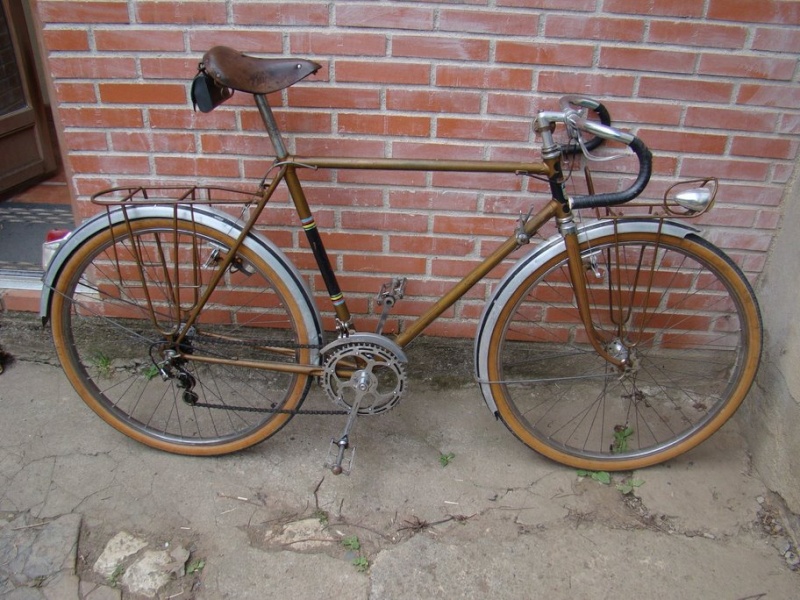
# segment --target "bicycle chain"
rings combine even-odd
[[[274,408],[261,408],[221,405],[197,402],[191,404],[191,406],[205,408],[210,408],[232,410],[246,412],[271,413],[275,414],[304,415],[337,415],[349,415],[349,411],[341,410],[308,410],[298,409],[294,410]]]

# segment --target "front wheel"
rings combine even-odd
[[[662,462],[693,448],[721,427],[741,404],[755,376],[760,357],[762,334],[760,315],[752,289],[737,266],[717,248],[695,235],[682,237],[646,232],[608,234],[580,245],[592,320],[609,352],[627,364],[618,369],[599,356],[589,344],[575,304],[569,276],[566,252],[557,253],[533,272],[512,282],[504,303],[485,326],[479,350],[482,387],[496,406],[498,416],[521,441],[541,454],[566,465],[593,470],[631,470]]]
[[[277,257],[244,243],[206,301],[194,325],[186,331],[185,320],[208,290],[209,282],[233,247],[234,239],[215,228],[189,220],[149,217],[122,222],[100,231],[77,248],[65,264],[55,284],[51,312],[55,346],[66,375],[84,401],[105,421],[131,438],[158,449],[188,455],[216,455],[240,450],[266,439],[283,427],[292,415],[274,411],[298,409],[308,391],[310,377],[287,370],[257,368],[259,364],[310,364],[317,351],[309,342],[318,341],[319,334],[306,316],[309,310],[299,298],[290,268]]]

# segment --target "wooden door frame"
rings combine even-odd
[[[5,120],[4,127],[10,134],[27,128],[32,130],[31,135],[35,135],[38,152],[38,160],[9,173],[0,189],[0,198],[11,193],[16,189],[32,184],[52,174],[57,168],[56,154],[49,126],[48,113],[38,71],[31,26],[25,11],[24,1],[0,0],[7,20],[27,107],[1,118]]]

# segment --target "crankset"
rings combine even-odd
[[[342,434],[332,440],[326,465],[334,474],[349,473],[352,469],[355,450],[350,444],[350,435],[357,416],[378,414],[389,410],[397,404],[406,390],[407,377],[406,372],[407,358],[402,349],[391,341],[377,334],[361,333],[339,339],[323,348],[324,370],[321,385],[330,399],[348,411],[348,418]]]

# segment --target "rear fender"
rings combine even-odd
[[[67,238],[54,255],[43,277],[43,288],[41,297],[39,314],[44,324],[49,320],[52,303],[54,285],[71,255],[91,238],[106,229],[124,222],[126,218],[131,221],[147,218],[176,218],[175,206],[159,205],[150,206],[133,206],[102,213],[84,222]],[[305,281],[286,255],[270,240],[258,232],[252,231],[242,243],[269,264],[280,263],[292,281],[285,282],[297,297],[298,302],[302,307],[309,334],[308,344],[317,345],[322,343],[322,321],[312,295]],[[177,206],[177,218],[205,225],[235,239],[240,235],[244,224],[225,213],[210,206],[196,205],[192,207]]]

